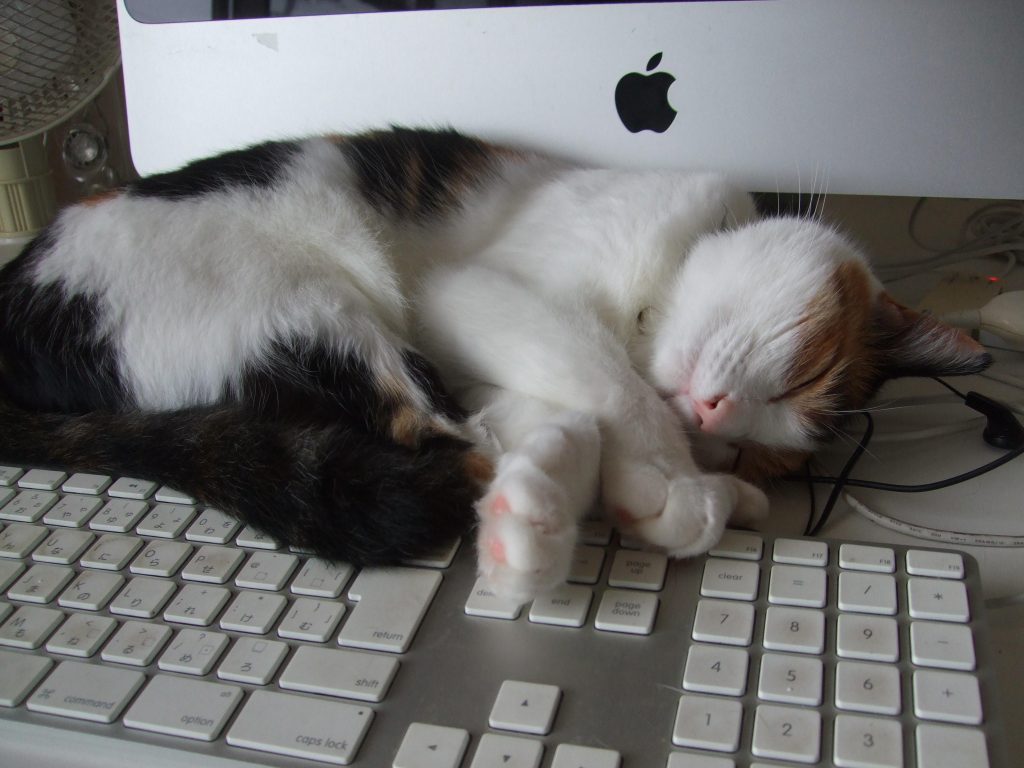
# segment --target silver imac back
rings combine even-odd
[[[1024,5],[1017,0],[771,0],[639,3],[347,2],[269,0],[258,4],[262,18],[223,18],[243,3],[118,0],[132,157],[141,174],[167,170],[200,156],[273,138],[357,131],[389,124],[451,126],[491,139],[537,149],[589,164],[642,167],[667,166],[724,170],[753,191],[807,191],[814,185],[836,193],[1001,198],[1024,198],[1024,57],[1018,35],[1024,27]],[[279,12],[303,12],[303,6],[320,15],[282,16]],[[429,5],[433,10],[379,10]]]

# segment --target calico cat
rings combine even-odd
[[[569,569],[578,521],[599,499],[621,528],[681,557],[713,546],[729,519],[751,520],[767,513],[766,496],[753,484],[797,466],[889,377],[968,373],[984,369],[989,358],[971,338],[893,303],[870,272],[866,258],[835,230],[813,219],[758,219],[751,199],[717,175],[584,169],[447,131],[395,129],[359,135],[270,143],[196,162],[68,208],[0,274],[0,458],[151,477],[223,509],[287,544],[360,565],[391,564],[423,553],[475,527],[480,570],[500,594],[523,601],[562,582]]]

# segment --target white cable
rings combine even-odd
[[[876,524],[901,534],[920,539],[963,547],[967,546],[1001,548],[1024,548],[1024,536],[967,532],[935,528],[912,523],[888,516],[869,507],[848,492],[844,492],[844,498],[855,511]]]

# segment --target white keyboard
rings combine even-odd
[[[585,523],[570,582],[557,592],[522,608],[497,599],[475,580],[472,546],[454,546],[404,568],[360,571],[293,552],[172,490],[138,480],[0,466],[0,765],[80,765],[91,755],[106,765],[316,766],[324,763],[403,768],[739,768],[836,765],[845,768],[1004,768],[1005,760],[976,563],[963,553],[729,533],[708,556],[680,562],[637,548],[601,522]]]

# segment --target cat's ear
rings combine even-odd
[[[877,368],[883,379],[905,376],[934,376],[978,373],[991,365],[992,358],[979,343],[962,331],[944,324],[931,317],[908,308],[893,300],[889,295],[882,292],[876,302],[873,321],[873,337],[869,345],[878,353]]]

